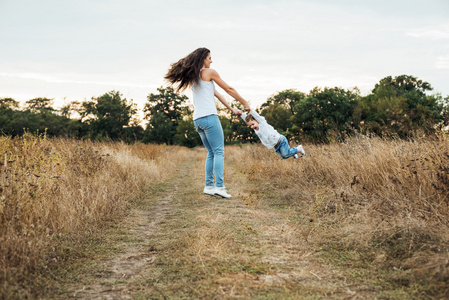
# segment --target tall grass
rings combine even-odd
[[[259,145],[251,145],[227,149],[227,158],[234,160],[258,187],[261,195],[272,194],[268,204],[288,206],[298,211],[297,234],[306,242],[317,245],[325,249],[337,249],[341,252],[357,254],[346,262],[391,270],[410,270],[406,278],[396,279],[408,283],[420,276],[420,280],[436,282],[441,289],[449,279],[449,230],[449,136],[442,133],[433,138],[417,138],[410,141],[361,136],[353,137],[345,142],[326,145],[305,145],[307,156],[296,160],[281,160],[274,152]]]
[[[378,276],[396,288],[419,282],[421,289],[428,281],[428,295],[449,296],[447,284],[449,280],[449,136],[442,133],[434,138],[419,138],[409,141],[361,136],[352,137],[345,142],[326,145],[304,145],[307,155],[299,159],[282,160],[274,152],[260,145],[231,146],[226,148],[226,160],[238,169],[256,186],[257,200],[242,196],[242,202],[251,207],[268,206],[291,208],[285,223],[293,229],[284,232],[292,235],[291,241],[307,243],[319,250],[324,259],[349,270],[368,269],[374,275],[363,277],[372,280]],[[119,143],[101,143],[40,137],[26,135],[21,138],[0,137],[0,298],[35,296],[28,284],[42,269],[60,239],[82,241],[109,221],[119,220],[125,213],[130,200],[139,196],[145,188],[172,177],[180,162],[187,160],[191,152],[186,148],[139,144],[131,146]],[[210,231],[199,231],[205,244],[207,236],[214,236]],[[215,242],[215,250],[219,256],[225,252]],[[243,220],[241,224],[250,232],[252,226]],[[219,224],[224,215],[212,215]],[[239,172],[229,167],[230,172]]]
[[[108,221],[120,219],[125,213],[128,202],[139,195],[146,188],[168,178],[176,169],[176,164],[181,160],[186,159],[187,150],[183,148],[140,144],[130,146],[122,143],[96,143],[89,141],[58,139],[49,139],[42,135],[38,137],[28,134],[20,138],[0,137],[0,230],[0,298],[28,296],[34,292],[27,289],[24,283],[32,280],[42,267],[42,261],[54,248],[54,241],[62,238],[81,241],[100,228]]]

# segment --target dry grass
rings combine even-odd
[[[388,279],[398,286],[417,290],[415,296],[424,293],[431,295],[448,295],[449,267],[449,234],[449,136],[442,133],[434,139],[416,139],[412,141],[379,139],[362,136],[355,137],[344,143],[327,145],[305,145],[307,156],[297,160],[282,160],[272,151],[258,145],[228,148],[227,157],[240,167],[242,172],[249,176],[250,181],[258,185],[260,195],[264,196],[265,203],[273,207],[287,207],[297,212],[290,226],[297,229],[292,233],[320,249],[323,259],[352,271],[356,268],[371,268],[371,272],[391,272]],[[360,280],[359,275],[354,275],[354,280]]]
[[[140,290],[136,294],[136,299],[181,299],[185,298],[214,299],[317,299],[331,295],[342,298],[348,294],[345,287],[325,265],[311,261],[314,250],[303,242],[303,238],[298,233],[298,227],[290,219],[295,219],[295,210],[267,206],[267,191],[260,191],[255,182],[248,181],[248,175],[242,173],[243,163],[239,158],[247,161],[246,155],[247,147],[226,147],[225,183],[232,195],[231,199],[214,198],[201,193],[204,183],[204,162],[205,153],[200,154],[199,161],[192,166],[189,175],[179,180],[179,188],[173,196],[173,210],[159,227],[156,235],[151,237],[150,248],[156,256],[154,263],[150,266],[145,280],[133,288]],[[260,182],[260,185],[271,184],[270,179]]]
[[[42,263],[60,257],[53,254],[56,239],[80,240],[109,220],[117,221],[124,215],[130,199],[137,197],[146,186],[154,187],[141,201],[142,209],[154,209],[161,199],[170,195],[166,213],[157,225],[155,233],[147,237],[141,246],[156,259],[148,265],[146,277],[129,284],[136,298],[229,298],[292,299],[343,298],[443,298],[448,296],[449,266],[448,226],[449,210],[449,141],[447,135],[442,134],[435,139],[389,140],[359,136],[340,144],[322,145],[305,145],[307,156],[297,160],[282,160],[274,152],[259,145],[251,145],[226,147],[225,182],[233,197],[229,199],[214,198],[202,194],[205,151],[202,147],[193,151],[171,146],[106,144],[65,140],[51,140],[29,136],[22,139],[1,138],[0,153],[7,152],[9,161],[2,169],[0,218],[1,231],[2,295],[20,290],[33,293],[19,286],[28,276],[42,271]],[[129,232],[122,233],[134,240],[138,239]],[[178,163],[188,161],[179,172]]]
[[[178,147],[136,144],[132,146],[120,143],[97,143],[86,141],[59,139],[48,139],[43,135],[38,137],[31,135],[26,135],[21,138],[0,137],[0,153],[2,154],[0,172],[0,298],[14,298],[33,297],[36,293],[32,281],[41,272],[51,272],[51,263],[58,263],[58,255],[57,242],[63,239],[76,243],[81,242],[100,229],[109,221],[116,221],[122,218],[126,212],[129,201],[137,197],[148,187],[164,181],[174,173],[178,162],[186,159],[189,150]]]
[[[438,138],[409,141],[356,137],[342,144],[320,145],[306,145],[307,156],[297,160],[281,160],[274,152],[259,145],[232,146],[226,148],[225,183],[233,197],[229,199],[216,199],[201,194],[203,183],[203,164],[196,164],[188,178],[184,178],[174,200],[178,208],[160,228],[158,236],[152,237],[152,250],[158,254],[140,293],[140,298],[275,299],[398,299],[443,298],[448,296],[448,206],[448,166],[449,144],[446,136],[442,135]]]

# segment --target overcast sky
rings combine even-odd
[[[60,107],[64,102],[89,100],[112,90],[119,90],[127,99],[131,99],[142,109],[148,94],[157,92],[157,88],[165,84],[163,78],[171,64],[200,46],[211,49],[214,70],[256,108],[275,92],[293,88],[306,93],[316,86],[350,89],[357,86],[365,96],[385,76],[412,75],[430,83],[436,93],[449,96],[449,0],[381,0],[371,1],[349,0],[227,0],[221,1],[156,0],[0,0],[0,97],[11,97],[21,102],[38,97],[55,98],[55,107]]]

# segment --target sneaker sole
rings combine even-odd
[[[223,196],[219,194],[215,194],[213,195],[219,197],[223,198],[227,198],[228,199],[232,197],[229,197]]]

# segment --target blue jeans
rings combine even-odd
[[[205,165],[205,186],[214,186],[214,176],[215,178],[215,187],[224,187],[224,179],[223,175],[224,165],[224,137],[222,127],[218,115],[209,115],[204,117],[194,120],[195,127],[200,136],[202,141],[208,152]]]
[[[274,148],[276,152],[281,158],[286,159],[298,153],[298,149],[296,147],[290,148],[287,138],[285,136],[281,135],[280,142]]]

